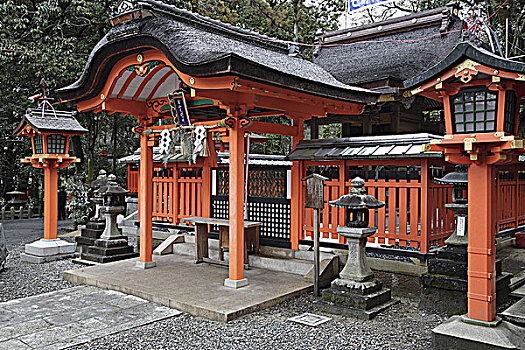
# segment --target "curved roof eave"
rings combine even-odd
[[[434,66],[417,76],[404,81],[404,87],[409,89],[422,84],[450,68],[459,63],[464,59],[468,58],[478,63],[491,67],[503,70],[519,73],[525,73],[525,64],[520,62],[512,61],[496,55],[482,48],[475,46],[468,42],[461,42],[452,50],[448,56]]]
[[[56,91],[63,100],[75,100],[86,99],[96,96],[106,82],[101,78],[108,75],[112,65],[125,56],[142,51],[146,48],[155,48],[161,50],[175,67],[183,73],[198,77],[218,76],[228,74],[233,74],[257,81],[323,97],[360,103],[371,103],[377,100],[379,93],[353,86],[334,86],[324,83],[310,80],[277,71],[248,60],[233,53],[228,53],[214,59],[196,63],[185,63],[175,57],[166,46],[156,38],[147,34],[142,34],[131,37],[127,36],[120,40],[110,41],[103,39],[94,49],[89,57],[84,70],[80,78],[72,84]],[[97,68],[102,66],[102,71]]]

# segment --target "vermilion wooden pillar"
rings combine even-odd
[[[299,241],[303,226],[304,208],[302,205],[302,184],[301,180],[302,176],[302,162],[294,161],[292,166],[291,175],[291,230],[290,234],[291,240],[291,248],[295,250],[299,250]],[[298,126],[298,135],[293,137],[292,145],[294,149],[304,136],[304,121],[301,119],[293,119],[295,126]]]
[[[140,256],[136,266],[143,268],[150,268],[155,266],[155,262],[152,261],[152,228],[153,190],[152,180],[153,172],[153,150],[148,141],[148,135],[144,134],[140,134],[140,144],[141,150],[140,157],[139,180],[139,189],[140,193],[139,197],[140,219]]]
[[[229,278],[225,280],[224,285],[228,287],[239,288],[248,284],[248,280],[244,278],[244,177],[244,129],[241,128],[239,119],[235,118],[234,125],[229,131],[229,164],[229,263]]]
[[[58,171],[52,162],[48,166],[44,168],[44,239],[49,240],[57,239],[58,202]]]
[[[494,174],[493,166],[485,163],[473,163],[469,165],[468,192],[468,225],[469,229],[468,240],[468,318],[485,321],[493,321],[496,317],[496,285],[495,252],[495,224],[494,215],[495,211],[493,191],[494,186],[493,181]]]

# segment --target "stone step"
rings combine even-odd
[[[525,297],[524,297],[504,311],[500,315],[504,320],[514,324],[521,327],[525,327]]]
[[[390,289],[384,289],[365,295],[356,294],[330,288],[322,291],[322,298],[323,302],[329,302],[339,306],[346,307],[354,309],[363,310],[363,311],[372,309],[386,303],[391,300],[391,293]]]
[[[76,238],[75,236],[75,241],[77,244],[78,245],[92,246],[94,245],[97,238],[91,238],[87,237],[77,236]]]
[[[96,230],[101,230],[103,231],[105,227],[105,222],[103,221],[97,222],[93,222],[91,221],[87,223],[86,226],[87,229]]]
[[[285,272],[298,275],[305,276],[313,266],[313,262],[309,262],[304,260],[296,259],[282,259],[278,258],[261,256],[253,255],[249,255],[249,265],[253,267],[262,268],[275,271]]]
[[[467,271],[468,267],[466,262],[461,262],[449,260],[439,259],[430,259],[428,262],[428,274],[444,275],[452,277],[457,277],[461,279],[467,279]]]
[[[88,253],[81,256],[82,259],[96,262],[101,263],[105,263],[122,260],[139,257],[139,253],[132,253],[123,254],[117,255],[107,256],[103,256],[91,254]]]
[[[94,238],[96,239],[100,237],[104,230],[104,229],[99,230],[95,229],[85,228],[81,230],[81,236],[90,238]]]
[[[98,255],[107,256],[120,255],[124,254],[133,253],[134,251],[133,247],[131,246],[125,245],[127,246],[115,247],[111,247],[111,248],[92,246],[88,247],[88,251],[87,254]]]

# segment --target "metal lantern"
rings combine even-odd
[[[366,190],[364,189],[365,181],[357,176],[356,178],[351,181],[352,188],[349,194],[343,196],[336,200],[329,202],[331,206],[337,207],[346,208],[345,217],[345,225],[348,227],[352,227],[361,228],[368,227],[369,221],[369,209],[374,209],[384,207],[385,203],[378,200],[373,196],[366,194]]]

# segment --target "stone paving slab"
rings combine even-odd
[[[257,268],[253,268],[245,271],[245,276],[249,282],[248,286],[238,289],[227,288],[223,284],[228,275],[228,267],[206,264],[195,264],[192,257],[173,254],[163,256],[155,256],[156,267],[144,270],[135,266],[137,259],[131,259],[73,270],[64,272],[64,279],[76,284],[86,284],[105,289],[115,290],[199,316],[213,320],[226,322],[233,319],[274,305],[312,289],[312,284],[304,280],[303,276]]]
[[[80,344],[111,334],[181,314],[180,311],[159,305],[122,293],[89,286],[79,286],[72,288],[31,297],[0,303],[0,350],[7,349],[61,349]]]

